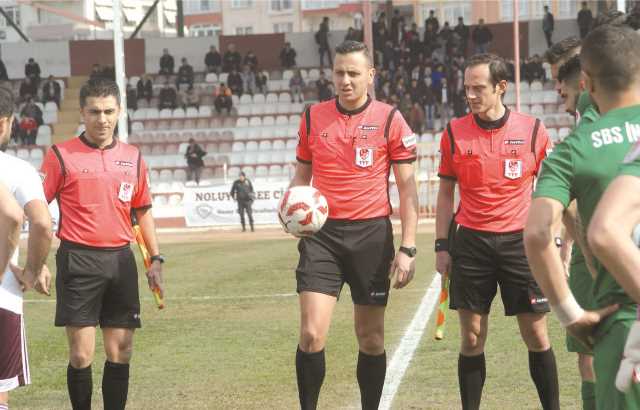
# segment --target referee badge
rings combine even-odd
[[[131,201],[133,190],[133,184],[125,182],[121,182],[118,197],[121,201],[126,202],[127,202]]]
[[[364,168],[369,167],[373,165],[373,158],[374,154],[373,152],[373,148],[356,147],[355,158],[355,164],[360,167]]]
[[[504,162],[504,175],[506,178],[514,180],[520,178],[522,175],[522,169],[523,167],[522,160],[516,159],[506,159]]]

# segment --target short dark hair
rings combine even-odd
[[[336,54],[343,54],[341,55],[359,52],[363,52],[369,62],[372,63],[371,53],[366,45],[362,42],[350,40],[347,40],[336,46],[335,51]]]
[[[551,64],[556,64],[560,61],[572,57],[572,55],[577,54],[577,50],[581,45],[581,40],[574,36],[570,36],[554,44],[545,52],[544,57],[545,61]]]
[[[5,118],[10,117],[14,114],[15,102],[13,92],[9,89],[2,86],[0,89],[0,118]]]
[[[82,87],[80,91],[80,106],[81,108],[85,107],[87,98],[92,97],[105,97],[114,96],[119,107],[120,103],[120,92],[118,86],[115,81],[104,78],[94,78],[86,82]]]
[[[580,74],[581,68],[580,59],[579,54],[571,58],[562,65],[559,69],[557,79],[560,82],[573,79]]]
[[[490,79],[493,85],[497,85],[501,81],[508,80],[508,68],[504,59],[496,55],[488,53],[476,54],[468,59],[465,65],[465,71],[469,68],[484,64],[488,65],[490,74]]]
[[[606,25],[621,26],[625,25],[627,20],[627,15],[623,12],[615,9],[602,13],[598,14],[594,20],[592,25],[592,29],[595,29],[601,26]]]
[[[627,26],[603,25],[594,30],[585,38],[580,57],[581,66],[588,75],[599,83],[605,86],[607,91],[614,93],[626,90],[636,82],[640,68],[640,35]]]

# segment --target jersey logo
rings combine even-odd
[[[417,141],[417,138],[415,133],[413,134],[402,137],[402,141],[403,145],[405,148],[409,148],[416,145]]]
[[[117,165],[127,167],[134,167],[134,165],[133,163],[128,161],[124,161],[116,160],[115,163]]]
[[[506,159],[504,162],[504,175],[506,178],[514,180],[520,178],[522,175],[522,167],[523,165],[522,160],[510,159]]]
[[[360,167],[364,168],[369,167],[373,165],[373,148],[356,147],[355,160],[355,164]]]
[[[125,182],[121,182],[118,197],[121,201],[126,202],[132,201],[131,200],[133,192],[133,184]]]
[[[517,140],[514,139],[510,140],[506,140],[504,141],[504,145],[524,145],[525,141],[523,140]]]
[[[358,128],[359,129],[363,131],[373,131],[378,130],[379,127],[376,125],[359,125]]]

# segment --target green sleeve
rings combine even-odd
[[[636,143],[629,151],[619,169],[619,175],[629,175],[633,176],[640,177],[640,144]]]
[[[594,122],[598,120],[600,116],[594,105],[589,105],[584,111],[581,116],[580,120],[580,124],[589,124]]]
[[[554,199],[562,203],[565,208],[567,207],[572,198],[571,189],[574,177],[574,169],[572,153],[574,149],[573,145],[576,136],[572,134],[561,143],[555,146],[554,151],[543,161],[540,176],[537,181],[534,198],[546,197]]]
[[[576,108],[582,117],[583,116],[588,108],[593,105],[593,103],[588,92],[587,91],[583,91],[579,96]]]

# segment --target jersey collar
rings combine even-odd
[[[473,115],[476,123],[483,129],[488,130],[498,129],[504,126],[509,118],[510,112],[509,108],[505,106],[505,112],[503,116],[499,119],[494,121],[487,121],[483,120],[477,115]]]
[[[336,107],[338,111],[342,114],[351,116],[359,114],[366,110],[372,101],[372,99],[369,94],[368,96],[367,94],[367,101],[360,107],[354,110],[348,110],[341,106],[338,100],[338,97],[335,98]]]
[[[86,132],[82,132],[82,133],[79,137],[82,142],[86,145],[92,148],[97,149],[101,149],[98,145],[91,142],[86,138],[85,133]],[[103,148],[104,149],[110,149],[114,148],[117,144],[117,139],[114,135],[114,137],[111,143]]]

